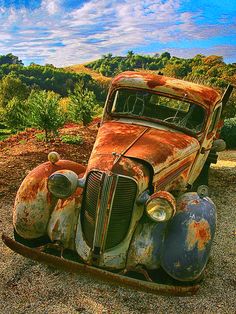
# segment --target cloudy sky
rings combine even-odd
[[[206,55],[216,54],[224,57],[225,62],[236,62],[236,0],[230,0],[126,0],[0,0],[0,56],[11,52],[18,56],[26,65],[32,62],[42,64],[51,63],[57,66],[63,66],[86,62],[97,59],[104,54],[125,55],[129,49],[141,54],[153,54],[159,52],[169,51],[173,55],[183,57],[192,57],[199,53]]]

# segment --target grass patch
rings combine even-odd
[[[60,137],[62,142],[68,144],[74,144],[79,145],[83,144],[83,140],[81,136],[77,135],[63,135]]]
[[[39,133],[35,134],[35,136],[36,140],[42,142],[42,141],[45,142],[46,140],[45,134],[43,133]]]
[[[11,136],[12,134],[12,130],[8,129],[7,129],[3,128],[5,129],[0,129],[0,141],[2,141],[7,138]]]

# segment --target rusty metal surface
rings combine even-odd
[[[61,243],[64,248],[68,248],[74,250],[75,250],[75,235],[78,218],[80,207],[82,200],[82,195],[83,189],[79,188],[73,195],[66,199],[59,199],[50,217],[47,228],[48,235],[51,241],[56,241]]]
[[[13,224],[18,234],[25,238],[36,238],[45,235],[47,232],[47,226],[51,213],[57,202],[57,198],[56,200],[47,189],[47,179],[54,171],[65,169],[71,170],[79,175],[86,170],[83,166],[71,161],[61,160],[54,164],[47,162],[40,165],[31,171],[23,181],[17,193],[13,213]]]
[[[2,237],[3,242],[11,249],[25,257],[27,257],[37,261],[45,263],[51,266],[57,267],[64,270],[71,272],[82,273],[86,273],[92,276],[109,282],[132,287],[138,290],[143,290],[147,292],[158,294],[185,295],[192,295],[196,293],[199,289],[199,285],[187,286],[175,286],[160,284],[152,282],[148,282],[128,277],[126,277],[103,270],[93,267],[84,264],[78,263],[45,253],[38,250],[27,247],[15,241],[3,234]]]
[[[201,85],[177,79],[154,74],[145,72],[134,72],[128,71],[122,73],[113,79],[112,84],[113,88],[124,87],[147,89],[152,90],[159,93],[169,95],[172,97],[176,97],[181,98],[185,97],[185,99],[194,102],[199,103],[207,107],[214,107],[221,99],[221,95],[215,89]]]
[[[126,151],[124,156],[143,160],[149,163],[154,169],[154,173],[159,172],[184,158],[188,157],[192,154],[196,154],[199,149],[199,142],[194,138],[182,133],[156,129],[152,128],[147,131],[140,137],[139,134],[146,129],[146,127],[133,124],[126,124],[114,121],[112,122],[106,122],[100,127],[93,151],[92,150],[91,161],[94,157],[103,162],[101,157],[104,156],[104,161],[109,155],[112,156],[112,153],[120,154],[124,151]],[[130,146],[134,141],[134,143],[130,148]],[[135,141],[138,136],[138,139],[135,143]],[[125,149],[129,147],[127,151]],[[90,164],[88,166],[90,169]]]

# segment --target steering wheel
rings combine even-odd
[[[163,121],[168,122],[170,122],[180,124],[182,119],[180,117],[174,116],[170,116],[172,117],[169,117],[163,120]]]
[[[191,122],[187,120],[188,121],[184,121],[184,119],[180,117],[174,116],[170,116],[172,117],[169,117],[163,120],[163,121],[168,122],[179,125],[180,126],[185,127],[191,130],[195,129],[194,128],[194,127]]]

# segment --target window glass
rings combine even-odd
[[[137,90],[121,89],[116,91],[112,105],[111,113],[115,115],[130,116],[137,118],[147,118],[162,121],[168,124],[191,130],[196,133],[201,131],[204,123],[205,111],[202,107],[196,104],[186,102],[184,98],[180,100],[166,97],[148,92],[149,91]]]

